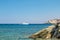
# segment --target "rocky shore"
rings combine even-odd
[[[52,24],[52,25],[47,28],[41,30],[36,33],[31,35],[29,38],[35,38],[33,39],[40,38],[44,38],[48,39],[49,38],[53,38],[60,39],[60,19],[55,19],[47,21]]]

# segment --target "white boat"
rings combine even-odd
[[[28,25],[30,23],[24,22],[22,24]]]

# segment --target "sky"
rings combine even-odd
[[[0,23],[20,23],[24,22],[33,23],[43,23],[51,19],[60,18],[60,0],[0,0]]]

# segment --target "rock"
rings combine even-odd
[[[46,28],[41,30],[34,34],[29,37],[30,38],[35,38],[33,39],[40,38],[60,38],[60,19],[56,19],[52,20],[49,20],[49,24],[50,23],[55,25],[52,25]]]
[[[50,33],[55,26],[53,25],[49,26],[49,27],[42,30],[36,33],[29,37],[30,38],[51,38],[51,34]]]
[[[51,32],[54,27],[55,29],[55,25],[52,25],[47,28],[45,29],[50,32]]]
[[[52,24],[53,24],[57,25],[55,24],[60,23],[60,19],[54,19],[47,21]]]

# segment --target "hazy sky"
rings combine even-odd
[[[26,22],[33,23],[37,23],[46,22],[47,20],[56,18],[60,18],[60,0],[0,0],[0,23],[19,23]]]

